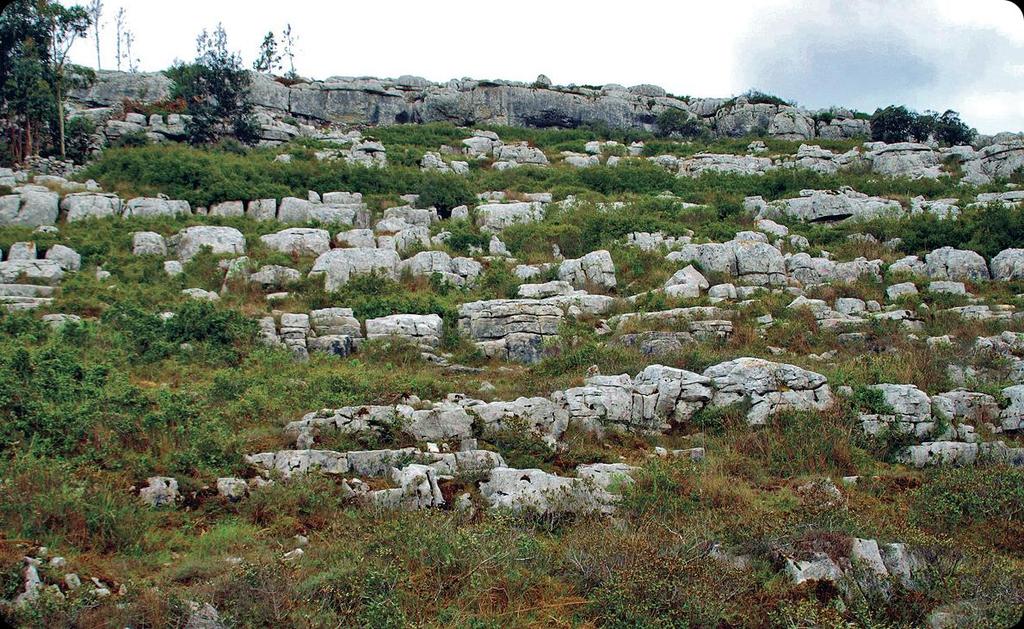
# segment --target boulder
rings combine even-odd
[[[614,263],[609,252],[605,250],[599,250],[587,254],[578,259],[563,260],[558,269],[558,275],[559,279],[567,282],[579,289],[583,289],[589,286],[593,286],[606,290],[616,288],[616,280]]]
[[[152,217],[169,217],[192,214],[189,202],[182,200],[172,200],[160,197],[156,198],[139,197],[128,200],[124,208],[123,214],[124,218],[139,217],[145,218]]]
[[[538,202],[516,202],[518,203],[488,204],[479,206],[476,210],[476,222],[482,231],[490,233],[499,232],[510,225],[541,221],[545,215],[542,204]]]
[[[723,406],[744,402],[751,404],[747,413],[748,422],[753,425],[764,424],[771,415],[780,410],[824,410],[833,403],[834,397],[825,377],[821,375],[790,364],[778,363],[756,358],[743,357],[715,365],[705,370],[703,375],[711,380],[714,391],[713,404]]]
[[[968,250],[960,250],[947,246],[933,251],[925,256],[925,266],[928,277],[939,280],[970,281],[989,280],[990,276],[987,264],[984,258],[976,252]]]
[[[85,192],[66,195],[59,205],[66,214],[66,221],[71,222],[93,218],[103,218],[120,215],[121,209],[121,201],[116,195]]]
[[[156,255],[162,257],[167,256],[167,247],[165,239],[159,233],[153,232],[136,232],[132,234],[132,251],[133,255]]]
[[[246,206],[246,216],[254,220],[261,221],[275,220],[277,216],[277,201],[273,198],[251,200]]]
[[[288,228],[274,233],[262,235],[260,239],[264,246],[272,250],[292,255],[305,256],[318,256],[330,250],[330,234],[326,230],[310,228]]]
[[[365,321],[367,339],[398,337],[405,338],[416,344],[431,347],[436,347],[440,345],[443,334],[443,322],[440,316],[433,314],[426,315],[410,314],[399,314],[370,319]]]
[[[991,271],[992,279],[999,280],[1011,280],[1024,279],[1024,249],[1010,248],[1002,251],[991,259]]]
[[[394,469],[392,473],[392,481],[399,486],[393,489],[387,489],[372,491],[368,496],[374,505],[387,509],[416,510],[443,506],[445,501],[437,482],[437,475],[434,469],[425,465],[417,464],[410,464],[400,469]]]
[[[148,506],[153,507],[173,506],[180,498],[176,478],[155,476],[147,479],[147,486],[139,490],[139,496],[141,501]]]
[[[35,283],[51,285],[58,285],[64,277],[64,270],[58,262],[51,260],[36,260],[11,260],[0,262],[0,283],[11,284],[15,283],[22,279]]]
[[[80,271],[82,256],[71,248],[60,244],[56,244],[49,248],[45,254],[45,259],[55,261],[66,271]]]
[[[710,285],[706,278],[691,265],[687,266],[674,273],[664,284],[666,294],[675,297],[692,298],[696,298],[700,296],[702,290],[708,290]]]
[[[178,259],[183,262],[187,262],[204,249],[209,249],[213,255],[241,255],[245,253],[246,247],[245,239],[241,232],[235,228],[222,226],[194,226],[183,229],[173,239]]]
[[[441,251],[423,251],[402,262],[399,267],[399,273],[409,272],[412,276],[432,277],[436,272],[444,281],[459,287],[470,286],[474,284],[482,271],[482,265],[474,260],[462,257],[452,258],[446,253]]]
[[[208,211],[208,216],[233,217],[239,217],[244,216],[245,212],[243,201],[226,201],[211,205]]]

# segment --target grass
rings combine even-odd
[[[169,280],[159,259],[131,255],[130,231],[151,229],[169,237],[190,224],[228,224],[244,232],[253,264],[286,264],[306,274],[314,260],[267,251],[258,240],[280,224],[193,216],[125,222],[113,219],[61,225],[58,234],[35,234],[27,228],[0,227],[0,249],[22,240],[71,246],[83,255],[83,271],[66,279],[53,305],[36,313],[0,315],[0,598],[9,599],[20,589],[20,559],[42,544],[68,559],[70,568],[128,593],[99,601],[86,592],[19,611],[3,608],[2,619],[18,626],[182,626],[189,619],[189,601],[210,602],[228,626],[411,626],[510,627],[555,626],[918,626],[937,607],[970,599],[979,627],[1013,619],[1021,613],[1020,472],[999,466],[922,472],[891,463],[892,444],[863,439],[856,414],[886,410],[868,384],[913,383],[931,395],[954,388],[947,367],[967,363],[991,375],[974,389],[997,394],[1006,381],[1006,364],[969,350],[974,338],[1023,325],[970,322],[935,310],[921,315],[922,335],[954,334],[953,348],[931,348],[895,323],[872,323],[861,344],[845,345],[804,313],[786,308],[792,296],[768,294],[737,310],[730,339],[692,342],[677,352],[649,357],[614,341],[633,327],[598,335],[595,317],[567,320],[544,361],[529,368],[487,360],[453,330],[459,303],[513,296],[518,285],[510,263],[489,260],[478,285],[464,290],[424,278],[363,277],[330,294],[317,281],[301,280],[280,308],[294,313],[325,306],[351,307],[360,319],[399,312],[440,314],[449,328],[442,349],[478,371],[454,372],[421,360],[416,347],[375,341],[346,359],[313,356],[307,364],[254,342],[251,318],[272,312],[260,291],[233,283],[216,306],[191,302],[179,295],[183,287],[222,288],[218,258],[203,252]],[[476,394],[485,379],[497,387],[491,399],[513,399],[581,385],[593,365],[603,374],[635,373],[655,362],[700,373],[714,363],[749,355],[791,363],[826,375],[832,387],[851,386],[855,394],[826,412],[782,412],[758,429],[746,425],[746,405],[705,408],[664,435],[610,434],[601,440],[572,426],[554,450],[514,423],[480,437],[481,447],[498,450],[510,465],[570,474],[583,462],[625,462],[640,468],[613,518],[543,518],[443,509],[414,513],[384,513],[346,501],[339,480],[315,474],[262,488],[237,504],[216,496],[217,477],[251,475],[242,455],[293,447],[281,428],[313,409]],[[722,174],[682,180],[650,163],[576,171],[559,165],[499,172],[475,166],[463,180],[418,171],[421,152],[460,142],[470,131],[446,125],[397,125],[371,131],[386,144],[393,167],[371,171],[312,160],[315,143],[290,145],[291,164],[274,163],[270,149],[238,153],[158,145],[107,151],[86,173],[125,195],[164,192],[195,204],[342,189],[363,192],[375,212],[409,192],[430,193],[443,207],[489,189],[578,195],[574,208],[551,208],[543,222],[506,229],[501,237],[520,263],[554,263],[553,244],[568,258],[608,248],[617,267],[618,298],[657,288],[676,269],[662,255],[623,247],[625,233],[650,230],[720,242],[753,224],[741,210],[743,196],[787,197],[802,189],[848,185],[870,194],[973,197],[947,179],[906,182],[852,172],[829,176],[783,169],[758,178]],[[790,228],[843,260],[862,254],[890,259],[950,243],[986,254],[1019,241],[1020,211],[985,208],[944,223],[923,217],[830,227],[789,223]],[[929,562],[918,591],[894,590],[890,601],[843,597],[834,587],[793,586],[779,573],[784,555],[847,548],[853,536],[912,544]],[[496,128],[505,141],[527,141],[553,156],[593,139],[644,140],[647,152],[744,151],[749,138],[681,143],[591,129],[537,131]],[[136,488],[157,473],[178,478],[184,498],[177,508],[150,510],[137,502]],[[344,449],[414,445],[408,437],[390,432],[378,437],[322,434],[317,446]],[[884,283],[862,281],[817,289],[811,297],[884,299]],[[435,226],[452,232],[447,251],[462,255],[490,240],[467,221]],[[970,285],[982,301],[1023,306],[1020,282]],[[826,505],[800,489],[827,476],[841,486],[842,502]],[[847,241],[857,231],[905,239],[899,252]],[[40,322],[41,312],[79,313],[87,321],[59,332]],[[707,553],[713,542],[750,559],[750,570],[734,570]],[[707,449],[703,462],[653,456],[654,447]],[[442,482],[447,499],[467,491],[481,504],[473,477]],[[652,297],[638,307],[652,310],[707,303]],[[310,539],[301,560],[284,562],[299,533]],[[797,143],[769,140],[769,153],[793,152]],[[753,319],[768,312],[776,322],[761,334]],[[918,296],[933,306],[961,303],[952,297]],[[114,273],[112,281],[98,282],[93,272],[98,265]],[[840,476],[861,476],[857,485],[841,485]],[[836,349],[829,362],[807,357]]]

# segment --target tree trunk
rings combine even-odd
[[[65,134],[65,122],[64,109],[61,88],[62,78],[60,73],[58,73],[56,88],[57,107],[59,120],[58,121],[60,148],[61,159],[66,159]]]

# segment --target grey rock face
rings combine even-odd
[[[265,265],[256,272],[249,276],[249,281],[253,283],[258,284],[264,288],[278,288],[283,287],[301,280],[302,276],[298,270],[288,267],[276,265]]]
[[[231,502],[236,502],[245,497],[248,492],[248,486],[245,480],[239,478],[227,477],[217,478],[216,486],[218,494]]]
[[[145,504],[151,507],[173,506],[179,500],[180,496],[178,489],[178,483],[175,478],[154,476],[147,479],[147,486],[139,490],[140,500]]]
[[[938,178],[941,174],[939,153],[927,145],[904,142],[891,144],[871,144],[871,149],[865,156],[871,163],[872,171],[885,176],[917,178]]]
[[[592,285],[606,290],[616,288],[615,267],[609,252],[605,250],[599,250],[587,254],[578,259],[564,260],[558,268],[558,275],[559,279],[567,282],[576,288],[582,289]]]
[[[289,254],[304,256],[309,255],[318,256],[330,250],[330,235],[326,230],[310,228],[288,228],[271,234],[266,234],[260,237],[262,244],[273,250]]]
[[[536,202],[518,202],[516,203],[490,204],[480,205],[476,211],[476,221],[481,230],[485,232],[499,232],[508,226],[520,223],[536,222],[542,220],[544,215],[542,203]]]
[[[992,279],[999,280],[1012,280],[1024,278],[1024,249],[1018,249],[1012,248],[1003,250],[991,260],[991,269]]]
[[[706,153],[698,153],[689,158],[679,161],[678,176],[699,177],[706,172],[731,173],[746,175],[760,175],[770,170],[777,168],[770,158],[724,154]]]
[[[324,276],[325,290],[332,291],[336,290],[348,282],[353,275],[363,275],[376,272],[393,279],[397,279],[397,270],[401,261],[397,252],[386,249],[349,248],[347,249],[333,249],[318,256],[310,272],[310,276]]]
[[[74,250],[64,245],[56,244],[49,248],[45,254],[45,259],[57,262],[63,270],[72,272],[80,270],[81,264],[81,255]]]
[[[70,91],[69,95],[81,102],[99,106],[119,105],[125,98],[147,102],[169,98],[172,81],[161,72],[147,73],[136,73],[104,71],[97,73],[97,80],[87,88],[77,88]]]
[[[59,284],[63,278],[65,273],[61,265],[57,261],[33,259],[35,260],[11,260],[0,262],[0,283],[14,283],[23,278],[35,283],[54,285]]]
[[[470,258],[459,257],[451,258],[447,253],[440,251],[423,251],[402,262],[399,267],[399,273],[407,272],[414,276],[429,277],[436,273],[440,275],[443,280],[455,286],[470,286],[474,284],[482,271],[482,265]]]
[[[159,234],[155,232],[135,232],[132,236],[132,251],[133,255],[155,255],[163,257],[167,255],[167,247],[165,239]]]
[[[925,256],[925,266],[928,277],[939,280],[968,281],[989,280],[990,276],[988,267],[983,257],[973,251],[967,250],[958,250],[951,247],[943,247],[933,251]]]
[[[187,262],[204,249],[208,249],[215,255],[241,255],[245,253],[246,245],[245,239],[240,231],[232,227],[216,226],[192,226],[184,229],[173,238],[173,245],[176,250],[178,259],[183,262]]]
[[[751,199],[761,199],[757,196],[747,200],[757,208],[757,216],[763,218],[791,217],[810,222],[834,222],[848,219],[855,220],[866,220],[883,216],[903,214],[902,206],[896,201],[865,195],[848,188],[843,188],[838,191],[824,190],[803,190],[800,197],[764,203],[754,203]]]
[[[612,513],[620,496],[617,492],[623,486],[631,482],[632,467],[622,464],[594,464],[578,466],[576,478],[563,477],[547,473],[537,469],[496,468],[491,470],[489,479],[480,485],[481,494],[491,509],[507,509],[515,512],[532,511],[543,514],[550,513]]]
[[[189,203],[183,200],[173,200],[162,198],[152,198],[140,197],[128,200],[124,208],[123,214],[124,218],[137,217],[175,216],[191,214],[191,209]]]
[[[8,225],[36,227],[42,225],[52,225],[56,222],[59,212],[59,195],[41,186],[21,186],[15,189],[18,194],[0,196],[0,225]]]
[[[397,314],[373,319],[369,319],[365,321],[367,339],[398,337],[407,339],[414,343],[430,347],[439,347],[443,333],[443,322],[440,316],[433,314],[426,315],[406,314]]]
[[[370,492],[369,497],[373,504],[386,509],[416,510],[443,506],[445,502],[437,482],[437,475],[434,469],[425,465],[417,464],[411,464],[399,469],[394,469],[392,475],[392,481],[399,486],[393,489],[386,489]]]
[[[711,402],[719,407],[745,401],[751,405],[746,417],[751,424],[764,424],[770,415],[781,409],[808,410],[823,410],[833,403],[834,397],[824,376],[789,364],[773,362],[761,359],[745,357],[722,363],[708,368],[703,375],[711,380],[715,393]]]
[[[963,181],[976,185],[987,184],[998,178],[1008,178],[1016,171],[1024,166],[1024,140],[1017,139],[1003,143],[992,144],[981,149],[974,156],[963,163]]]
[[[116,195],[84,192],[65,195],[60,204],[61,209],[66,213],[66,221],[71,222],[93,218],[103,218],[120,215],[121,209],[121,201]]]
[[[815,136],[815,124],[809,112],[795,107],[750,103],[743,99],[693,99],[687,102],[668,96],[661,87],[644,85],[627,88],[607,84],[601,89],[550,86],[543,80],[530,84],[465,79],[436,84],[412,76],[393,79],[331,77],[326,80],[285,86],[268,77],[251,72],[250,99],[257,107],[280,116],[302,116],[325,122],[342,122],[352,125],[369,125],[443,121],[462,126],[493,124],[516,126],[570,128],[599,123],[614,128],[654,129],[658,114],[668,108],[686,110],[701,119],[716,135],[737,137],[758,132],[784,139],[806,139]],[[125,98],[149,103],[169,96],[169,79],[161,74],[101,72],[92,88],[71,91],[72,98],[85,106],[115,106]],[[866,121],[838,118],[820,129],[823,137],[835,138],[866,134]],[[262,122],[265,140],[282,141],[298,132],[290,124]]]

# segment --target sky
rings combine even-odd
[[[133,52],[141,70],[159,70],[195,56],[195,35],[222,22],[230,45],[250,65],[265,34],[291,25],[296,37],[295,69],[305,77],[419,75],[435,82],[464,77],[532,81],[542,72],[558,85],[657,84],[674,94],[701,97],[731,97],[754,87],[814,109],[837,105],[869,112],[880,106],[903,104],[919,111],[952,109],[979,132],[1024,131],[1024,14],[1007,0],[737,0],[693,1],[519,0],[510,3],[481,0],[443,0],[335,1],[177,0],[173,6],[151,0],[105,0],[100,35],[102,69],[115,68],[115,13],[123,6],[128,26],[135,36]],[[91,35],[72,48],[75,63],[96,67],[95,41]]]

